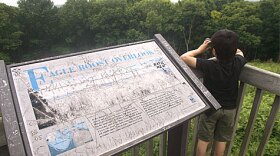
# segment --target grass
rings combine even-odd
[[[249,62],[248,64],[262,69],[270,71],[275,73],[280,74],[280,63],[270,62],[262,62],[258,60],[254,60],[256,61]]]
[[[253,129],[253,133],[251,137],[246,155],[256,155],[256,152],[263,135],[264,131],[265,124],[271,110],[272,105],[275,97],[275,95],[265,91],[263,95],[262,99]],[[254,95],[255,97],[256,88],[252,86],[247,86],[246,92],[238,124],[238,128],[236,134],[232,151],[232,155],[238,155],[239,151],[244,135],[248,120],[252,106]],[[278,113],[271,135],[265,149],[264,155],[271,156],[275,156],[279,154],[280,135],[280,114]],[[250,65],[266,70],[279,74],[280,74],[280,64],[271,62],[262,62],[258,61],[254,61],[247,63]]]

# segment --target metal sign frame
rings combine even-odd
[[[188,66],[180,59],[178,55],[174,50],[168,43],[160,34],[155,34],[154,39],[138,42],[132,43],[109,47],[91,50],[70,54],[48,58],[37,60],[5,66],[4,62],[0,60],[0,70],[2,74],[0,74],[1,81],[0,84],[0,92],[1,110],[3,115],[3,119],[9,151],[11,155],[32,155],[32,153],[27,136],[26,130],[24,126],[23,120],[19,106],[15,88],[12,77],[11,68],[24,65],[32,64],[40,62],[54,60],[84,54],[91,53],[103,50],[111,49],[128,46],[154,41],[162,50],[168,58],[174,65],[177,69],[206,105],[206,107],[171,124],[165,127],[171,128],[181,123],[198,115],[212,107],[216,109],[220,108],[219,104],[210,93],[203,85]],[[142,142],[167,130],[163,128],[162,129],[155,131],[144,136],[129,143],[107,152],[103,155],[110,155],[118,153],[126,149]]]

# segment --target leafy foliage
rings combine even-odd
[[[241,49],[248,52],[254,50],[254,48],[260,46],[260,42],[261,38],[260,38],[259,34],[255,33],[260,29],[262,22],[258,16],[257,12],[258,10],[258,4],[256,3],[244,2],[233,2],[235,3],[225,4],[221,11],[214,10],[211,12],[211,16],[212,20],[209,21],[209,28],[214,31],[217,30],[225,28],[229,28],[234,31],[239,35]]]
[[[19,9],[18,7],[19,15],[19,21],[21,25],[24,35],[22,39],[23,41],[23,49],[26,50],[44,50],[51,46],[54,42],[53,43],[54,36],[56,33],[56,25],[58,21],[56,17],[57,8],[54,7],[52,2],[49,0],[20,0],[18,1]]]
[[[0,31],[0,50],[5,59],[12,58],[13,61],[18,62],[61,54],[61,50],[66,50],[64,53],[107,46],[143,40],[152,38],[154,34],[158,33],[162,34],[176,51],[181,54],[188,50],[196,48],[206,37],[210,37],[216,30],[225,28],[234,30],[239,34],[240,40],[240,48],[245,52],[247,59],[256,59],[280,61],[279,44],[279,31],[280,5],[278,0],[265,0],[258,2],[249,2],[241,0],[182,0],[177,3],[172,3],[168,0],[89,0],[68,0],[63,6],[58,8],[54,6],[51,0],[18,0],[18,8],[7,6],[1,3],[0,20],[1,18]]]
[[[92,39],[93,34],[90,30],[90,26],[88,21],[90,14],[91,6],[90,8],[90,3],[86,0],[68,0],[63,7],[60,8],[58,12],[59,23],[58,28],[61,36],[59,42],[61,42],[61,44],[65,44],[72,48],[76,50],[83,50],[88,47],[91,48],[89,45],[91,45],[93,38]]]
[[[94,33],[95,38],[95,42],[98,46],[107,45],[114,45],[124,43],[125,38],[122,36],[125,36],[127,32],[122,30],[127,30],[129,26],[128,22],[128,18],[127,14],[128,4],[125,0],[113,1],[107,0],[103,0],[105,1],[93,1],[92,4],[93,9],[92,10],[94,11],[89,18],[90,28]]]
[[[14,55],[13,53],[18,50],[22,43],[21,37],[23,34],[20,29],[20,25],[17,18],[18,18],[18,11],[15,7],[11,7],[4,4],[0,3],[0,50],[0,59],[3,59],[9,62],[11,61],[11,57]]]
[[[274,58],[274,60],[280,60],[280,48],[279,50],[280,42],[279,37],[280,31],[280,1],[278,0],[265,0],[260,3],[259,13],[260,15],[260,19],[261,19],[263,23],[261,26],[262,33],[260,34],[261,38],[261,44],[259,56],[258,58],[262,58],[263,60],[271,58]],[[269,45],[271,46],[266,46]]]

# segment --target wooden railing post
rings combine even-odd
[[[249,143],[253,128],[253,126],[255,122],[257,114],[261,101],[263,94],[263,90],[257,88],[254,100],[251,111],[247,126],[245,132],[244,138],[242,143],[239,155],[242,156],[244,156],[246,154],[247,148]]]
[[[153,156],[153,138],[152,138],[146,141],[146,153],[147,151],[146,155],[149,156]]]
[[[187,129],[187,122],[185,122],[173,128],[168,131],[168,148],[167,155],[170,156],[185,156],[186,149],[186,145]]]
[[[139,145],[136,146],[131,149],[132,156],[139,156]]]
[[[237,124],[239,120],[241,109],[243,103],[244,95],[245,97],[246,84],[244,82],[240,82],[240,85],[238,93],[237,103],[237,107],[235,119],[235,123],[232,136],[232,141],[227,143],[227,148],[226,146],[225,154],[223,155],[230,156],[230,154],[233,144],[234,140],[234,136],[237,128]]]
[[[21,132],[18,121],[15,111],[13,99],[7,74],[6,66],[3,60],[0,60],[0,88],[0,105],[3,117],[3,120],[5,132],[7,137],[6,137],[10,155],[22,155],[22,156],[26,155],[26,151],[23,142]],[[22,124],[24,123],[19,123]]]
[[[258,156],[262,156],[264,152],[265,147],[267,143],[273,128],[276,118],[278,112],[280,107],[280,97],[277,95],[276,94],[274,101],[270,114],[267,120],[265,128],[263,137],[259,145],[256,155]]]
[[[193,119],[194,124],[193,122],[193,132],[192,143],[191,150],[189,155],[192,156],[196,154],[197,142],[197,138],[198,124],[199,116]]]
[[[159,156],[166,156],[166,147],[167,141],[166,143],[167,137],[167,132],[165,132],[161,134],[160,137],[159,153]]]

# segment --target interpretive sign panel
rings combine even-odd
[[[23,123],[22,127],[26,132],[25,143],[32,155],[48,155],[52,156],[59,155],[108,155],[116,153],[126,148],[138,143],[175,125],[176,122],[181,121],[197,114],[209,108],[209,103],[205,102],[206,97],[195,91],[190,82],[184,75],[185,73],[174,65],[165,51],[159,46],[155,40],[148,41],[90,52],[58,58],[47,59],[40,61],[10,66],[9,70],[17,99],[19,115]]]

